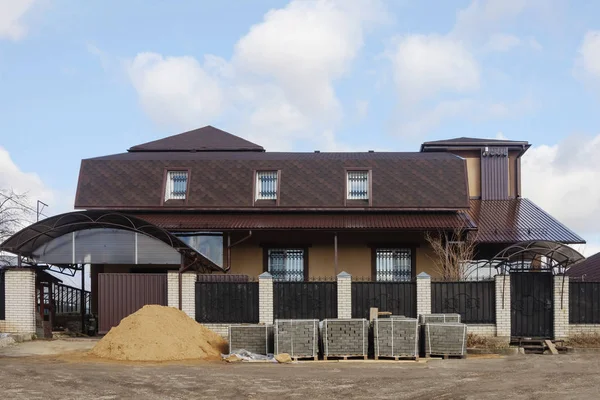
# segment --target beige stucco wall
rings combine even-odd
[[[453,153],[465,159],[466,161],[468,179],[469,197],[479,197],[481,194],[481,152],[469,150],[470,151],[457,151]]]
[[[335,275],[333,233],[325,232],[308,232],[296,231],[297,239],[284,234],[279,241],[276,233],[255,233],[251,239],[236,246],[231,249],[231,269],[230,273],[257,276],[263,272],[263,247],[299,247],[308,246],[309,277],[331,277]],[[415,275],[424,271],[431,275],[435,275],[433,264],[431,260],[432,252],[420,233],[405,234],[397,233],[340,233],[338,237],[338,268],[337,273],[344,271],[354,276],[371,277],[372,253],[371,244],[382,243],[386,246],[396,244],[400,247],[407,243],[416,245],[416,266]]]

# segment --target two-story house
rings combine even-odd
[[[462,230],[476,233],[478,259],[489,259],[509,244],[530,240],[544,240],[565,243],[584,243],[581,238],[529,200],[521,197],[521,158],[530,145],[522,141],[461,138],[423,143],[419,152],[356,152],[352,153],[300,152],[271,152],[258,145],[208,125],[199,129],[131,147],[128,152],[82,160],[75,204],[76,209],[111,210],[133,215],[172,232],[229,273],[256,276],[267,270],[278,280],[303,280],[313,277],[333,276],[343,270],[354,276],[370,277],[374,280],[409,280],[422,271],[436,277],[432,249],[425,239],[425,232]],[[92,264],[92,273],[144,270],[165,270],[165,265],[112,265]],[[494,275],[493,271],[479,273]]]

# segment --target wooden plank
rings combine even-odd
[[[544,342],[550,351],[552,355],[557,355],[559,354],[554,344],[553,344],[551,340],[545,340]]]

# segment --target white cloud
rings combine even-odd
[[[526,7],[531,6],[537,1],[533,0],[473,0],[468,7],[457,12],[456,22],[453,30],[452,35],[466,38],[470,37],[474,39],[478,37],[486,37],[485,33],[489,33],[505,21],[515,17],[524,11]]]
[[[447,36],[441,36],[436,34],[426,35],[415,35],[398,37],[389,52],[393,65],[394,79],[398,89],[401,100],[405,103],[414,104],[443,92],[460,93],[471,92],[480,88],[480,68],[477,62],[461,41],[455,40]]]
[[[7,191],[13,190],[16,194],[25,194],[28,200],[22,200],[26,205],[34,209],[36,208],[36,201],[40,200],[49,205],[49,208],[45,209],[43,213],[47,215],[56,214],[69,211],[73,209],[73,195],[62,193],[47,186],[36,173],[26,172],[22,171],[13,161],[8,151],[0,146],[0,172],[0,189]],[[35,221],[35,212],[24,215],[24,218],[20,227],[24,227]]]
[[[521,39],[514,35],[500,33],[496,33],[491,36],[485,46],[484,46],[487,51],[494,52],[505,52],[509,51],[518,46],[522,44]]]
[[[34,0],[0,0],[0,38],[7,38],[15,41],[24,37],[27,33],[27,29],[22,20],[25,15],[31,8],[34,4]]]
[[[155,53],[139,53],[134,59],[127,63],[127,69],[132,83],[138,93],[142,106],[148,115],[156,122],[162,124],[173,124],[186,128],[198,127],[209,123],[211,119],[219,115],[223,109],[224,96],[219,81],[208,73],[194,57],[165,57]],[[210,65],[214,67],[214,59],[210,58]]]
[[[524,155],[522,160],[523,196],[531,199],[548,212],[584,238],[597,232],[600,224],[600,187],[597,183],[600,177],[600,136],[590,137],[573,135],[552,146],[545,145],[533,147]]]
[[[588,31],[585,35],[582,43],[578,51],[577,67],[580,68],[584,75],[591,78],[600,79],[600,31]]]
[[[476,123],[491,120],[509,119],[518,117],[534,110],[538,106],[530,95],[527,95],[513,102],[491,102],[470,98],[465,98],[441,101],[431,108],[425,109],[412,113],[400,120],[399,128],[397,133],[406,136],[422,136],[439,127],[445,121],[458,118],[467,120]]]
[[[167,57],[154,53],[141,53],[127,63],[130,78],[144,109],[156,122],[189,127],[200,126],[218,117],[235,121],[235,132],[265,145],[270,149],[287,149],[293,146],[295,140],[326,141],[320,132],[327,130],[334,131],[342,116],[342,109],[333,84],[349,72],[353,61],[362,47],[365,33],[373,23],[385,21],[385,13],[379,0],[359,1],[326,0],[310,1],[294,0],[283,8],[269,11],[261,22],[251,27],[248,33],[236,43],[231,61],[207,55],[202,66],[193,56]]]

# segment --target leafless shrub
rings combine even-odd
[[[441,231],[434,233],[426,232],[425,238],[433,250],[434,255],[429,257],[434,264],[434,270],[443,281],[461,281],[467,278],[469,271],[469,264],[464,261],[474,260],[476,245],[476,238],[472,232],[468,232],[461,228],[458,228],[453,231]]]
[[[600,348],[600,334],[594,333],[580,333],[582,334],[571,335],[567,341],[567,345],[575,347],[581,347]]]

